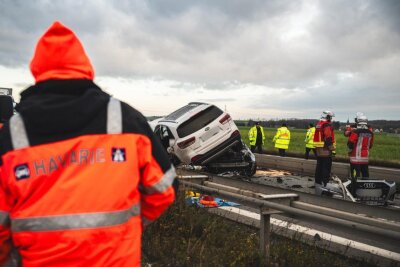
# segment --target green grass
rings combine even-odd
[[[376,133],[375,138],[374,147],[370,151],[370,156],[371,164],[378,163],[387,163],[400,164],[400,135],[381,133]],[[288,153],[300,154],[304,154],[305,150],[305,145],[304,141],[307,129],[290,129],[291,133],[291,139],[288,151]],[[337,146],[336,154],[337,158],[345,161],[348,160],[347,149],[347,138],[343,136],[343,132],[335,131],[335,135]],[[266,138],[263,148],[267,153],[276,153],[272,140],[276,132],[276,128],[264,128],[264,131]],[[248,132],[250,127],[239,126],[242,137],[246,144],[249,144],[248,137]]]
[[[155,267],[162,266],[267,266],[259,253],[259,232],[257,228],[251,227],[208,213],[206,209],[186,205],[181,194],[178,200],[156,221],[148,226],[143,233],[142,256],[142,266],[151,266]],[[300,241],[302,236],[295,237],[291,239],[284,238],[273,234],[271,240],[270,266],[294,266],[298,267],[321,266],[333,267],[338,266],[367,267],[375,265],[368,262],[360,262],[322,249],[314,245],[306,245]]]

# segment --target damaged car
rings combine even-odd
[[[172,161],[175,165],[181,163],[194,166],[202,166],[208,171],[215,173],[219,173],[229,171],[236,171],[247,176],[252,176],[256,171],[256,164],[254,155],[242,140],[239,130],[233,121],[230,115],[214,105],[206,103],[192,102],[162,118],[150,122],[151,126],[170,156]]]

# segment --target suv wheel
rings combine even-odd
[[[252,163],[251,162],[247,168],[243,170],[243,175],[245,175],[247,177],[252,177],[256,172],[257,166],[255,162]]]

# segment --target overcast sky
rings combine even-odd
[[[400,0],[351,1],[345,0],[311,0],[307,1],[281,0],[272,1],[264,0],[205,0],[201,1],[177,0],[142,1],[122,0],[109,1],[103,0],[61,1],[53,0],[34,1],[0,0],[0,87],[12,87],[14,98],[18,101],[20,92],[34,82],[28,68],[37,40],[54,21],[58,20],[75,31],[82,42],[94,66],[96,73],[95,82],[111,94],[135,107],[145,115],[165,115],[192,101],[210,102],[229,112],[235,119],[318,118],[323,110],[332,110],[336,115],[336,120],[345,121],[359,111],[363,112],[371,119],[400,120]]]

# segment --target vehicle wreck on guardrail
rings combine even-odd
[[[176,164],[180,163],[203,167],[208,171],[216,173],[227,171],[237,171],[246,176],[252,176],[256,171],[256,163],[254,155],[242,140],[239,130],[233,121],[230,115],[212,104],[195,102],[191,102],[163,118],[149,122],[156,135],[160,138],[161,142],[171,157],[173,163]]]

